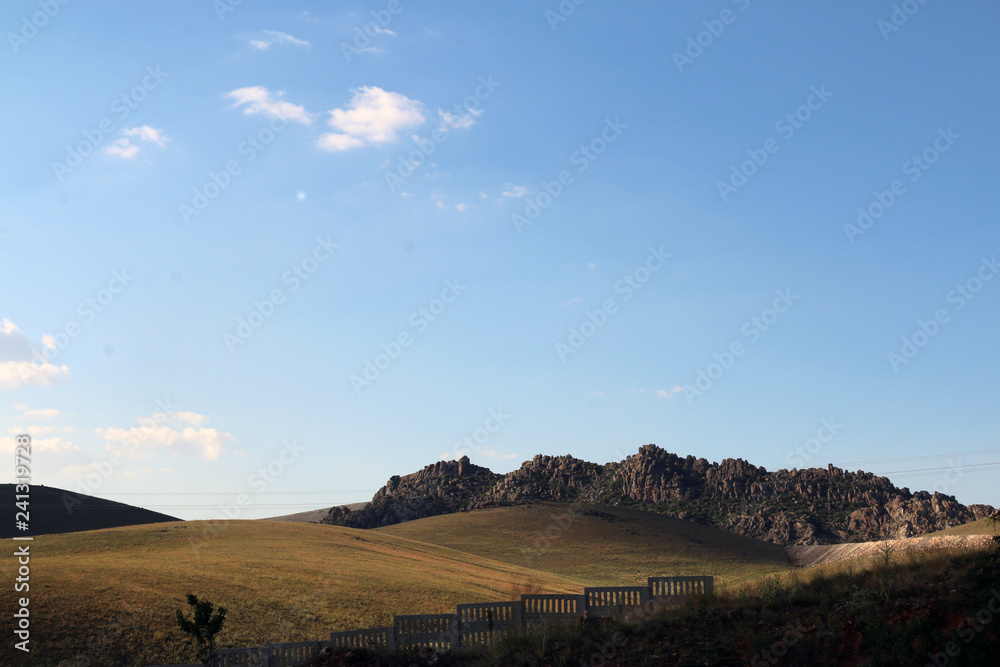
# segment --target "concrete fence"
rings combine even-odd
[[[649,604],[663,605],[678,602],[683,596],[700,596],[713,594],[713,576],[684,576],[680,577],[650,577],[646,586],[620,587],[586,587],[582,595],[544,594],[522,594],[519,601],[509,601],[457,605],[455,614],[397,615],[392,626],[332,633],[328,641],[288,643],[241,649],[217,649],[209,662],[209,667],[295,667],[314,659],[324,648],[337,649],[424,647],[445,650],[460,646],[486,643],[497,636],[551,621],[575,621],[585,614],[590,618],[633,612]]]

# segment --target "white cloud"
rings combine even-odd
[[[325,133],[318,139],[317,144],[319,148],[333,152],[344,151],[353,148],[361,147],[365,145],[363,141],[359,139],[346,134],[330,133]]]
[[[367,86],[352,90],[353,96],[350,103],[344,108],[329,110],[328,125],[337,132],[322,134],[317,144],[322,150],[341,151],[367,144],[379,145],[396,140],[401,130],[421,124],[426,121],[421,111],[421,103],[398,93],[390,92],[374,86]]]
[[[604,396],[603,392],[597,391],[593,391],[595,392],[590,392],[589,396],[590,395],[599,398]]]
[[[506,189],[502,192],[502,196],[510,198],[513,197],[523,197],[527,191],[525,187],[508,183],[505,186]]]
[[[144,459],[162,452],[180,456],[197,456],[204,460],[216,460],[226,451],[223,443],[236,440],[231,434],[200,426],[209,418],[192,412],[182,412],[167,414],[163,412],[135,420],[141,425],[127,429],[115,428],[95,429],[106,441],[105,449],[118,452],[126,459]],[[181,428],[179,422],[195,424],[197,428],[190,426]]]
[[[637,389],[630,389],[628,390],[634,394],[639,395],[646,393],[645,392],[645,388],[641,388]]]
[[[24,419],[55,419],[58,415],[58,410],[53,408],[43,409],[29,409],[27,405],[18,405],[14,407],[22,412],[21,413],[20,417]]]
[[[674,397],[678,393],[684,392],[682,386],[675,386],[669,390],[661,389],[657,390],[656,393],[657,396],[669,399]]]
[[[490,447],[482,447],[479,453],[484,456],[491,458],[510,459],[514,459],[519,456],[516,454],[509,454],[497,451]]]
[[[157,144],[160,148],[165,148],[165,143],[169,140],[163,135],[162,130],[146,125],[125,129],[124,132],[127,136],[135,136],[144,141]]]
[[[33,348],[27,338],[11,320],[5,318],[0,325],[0,388],[13,388],[28,385],[50,386],[64,380],[70,369],[65,365],[60,367],[46,361],[37,364],[33,359],[42,357]]]
[[[81,452],[81,448],[75,445],[71,442],[57,436],[49,438],[36,438],[32,436],[31,448],[33,453],[45,452],[47,454],[64,454],[68,452]],[[12,454],[15,450],[16,444],[16,440],[15,436],[5,436],[0,438],[0,452],[8,453]],[[24,430],[19,430],[20,433],[24,433]]]
[[[178,411],[172,413],[172,416],[182,421],[198,426],[204,423],[208,418],[207,416],[188,411]],[[159,413],[158,414],[163,415],[163,413]]]
[[[14,434],[14,435],[26,433],[30,435],[34,438],[38,436],[51,433],[58,428],[54,425],[38,426],[40,425],[30,425],[25,427],[13,427],[8,429],[8,433]]]
[[[253,86],[236,89],[224,95],[234,100],[233,107],[243,106],[243,112],[247,115],[261,114],[268,117],[310,125],[313,121],[314,115],[307,112],[303,106],[280,100],[285,91],[279,91],[273,94],[263,86]]]
[[[263,33],[271,39],[250,39],[249,44],[256,49],[261,51],[265,51],[273,44],[289,44],[303,48],[311,48],[311,43],[305,40],[299,39],[289,34],[280,31],[264,30]]]
[[[584,298],[577,296],[566,301],[559,305],[562,307],[568,307],[579,304],[584,302]]]
[[[590,269],[592,270],[596,268],[597,264],[592,262],[587,264],[588,269]]]
[[[462,203],[458,203],[454,205],[455,210],[461,213],[462,212],[466,211],[469,207],[469,205]]]
[[[163,149],[167,140],[163,135],[161,130],[143,124],[143,126],[125,129],[124,133],[126,137],[118,139],[102,150],[106,154],[123,159],[134,160],[140,151],[140,146],[133,144],[128,137],[133,136],[150,143],[154,143]],[[48,343],[44,339],[43,343]]]
[[[263,30],[264,34],[270,36],[274,42],[281,44],[291,44],[303,48],[310,48],[312,44],[308,41],[299,39],[285,32],[268,30]]]
[[[443,129],[465,129],[470,127],[476,123],[476,117],[482,114],[483,109],[469,110],[468,114],[463,115],[450,113],[439,108],[438,111],[441,122],[439,126]]]
[[[108,155],[129,160],[135,159],[140,150],[139,147],[131,143],[130,139],[126,138],[121,138],[104,148],[103,152]]]

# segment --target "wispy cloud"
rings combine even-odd
[[[262,51],[266,50],[273,44],[288,44],[303,48],[311,48],[311,42],[297,38],[285,32],[269,30],[264,30],[263,33],[267,39],[253,39],[248,43],[255,48]]]
[[[164,149],[167,139],[159,129],[145,125],[136,127],[125,129],[124,133],[126,137],[118,139],[103,149],[105,154],[123,159],[134,160],[140,151],[140,146],[133,144],[129,137],[136,137],[144,142],[153,143]]]
[[[328,125],[337,132],[324,133],[318,140],[318,146],[324,150],[341,151],[366,145],[379,145],[397,140],[400,130],[422,124],[425,120],[421,110],[422,104],[399,93],[386,91],[377,87],[372,86],[352,89],[353,97],[347,107],[329,110]]]
[[[660,389],[655,392],[657,396],[669,399],[673,398],[676,394],[684,392],[682,386],[675,386],[669,390],[665,389]]]
[[[238,88],[224,95],[233,100],[233,107],[243,107],[243,112],[247,115],[253,115],[258,114],[273,118],[309,125],[313,122],[315,115],[307,112],[303,106],[294,104],[280,99],[284,94],[284,90],[272,94],[267,88],[260,86]]]
[[[162,130],[146,125],[125,129],[124,132],[127,136],[134,136],[144,141],[157,144],[161,148],[165,148],[165,145],[168,140],[163,134]]]
[[[51,386],[65,379],[70,371],[66,365],[60,367],[46,361],[35,363],[36,352],[27,338],[11,320],[5,318],[0,325],[0,388],[14,388],[28,385]]]
[[[438,112],[440,120],[440,128],[449,130],[454,129],[466,129],[474,125],[478,116],[482,114],[482,109],[471,110],[466,114],[450,113],[439,108]]]

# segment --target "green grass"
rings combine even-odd
[[[490,509],[431,517],[377,529],[371,532],[407,538],[560,575],[585,585],[642,585],[648,576],[711,575],[716,576],[716,585],[723,587],[791,569],[781,547],[774,544],[646,511],[599,505],[574,506],[557,503],[539,503],[534,505]]]
[[[32,653],[27,657],[14,650],[9,637],[0,649],[0,665],[53,665],[82,654],[93,664],[144,664],[185,661],[190,655],[186,638],[175,626],[174,610],[188,611],[185,594],[192,593],[230,611],[217,646],[255,646],[267,643],[324,639],[331,631],[388,625],[394,614],[452,612],[456,603],[516,599],[524,592],[580,593],[580,584],[556,574],[540,572],[437,546],[373,532],[313,524],[259,521],[165,523],[38,537],[31,543],[30,609],[32,624]],[[17,561],[9,556],[0,560],[4,581],[12,581]],[[9,620],[14,609],[14,595],[5,595],[2,612]]]

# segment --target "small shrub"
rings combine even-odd
[[[199,648],[199,659],[207,661],[214,649],[215,636],[220,632],[227,613],[226,609],[220,606],[213,616],[214,605],[210,602],[198,600],[197,595],[187,594],[187,603],[193,608],[193,620],[186,619],[180,609],[176,611],[176,617],[179,628],[184,632],[190,635],[197,641]]]

